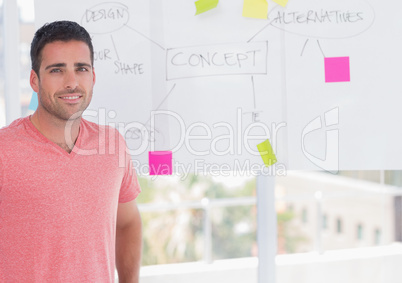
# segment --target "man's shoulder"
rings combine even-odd
[[[7,141],[15,139],[19,137],[21,132],[24,131],[24,121],[29,118],[25,117],[25,118],[21,118],[17,119],[14,121],[9,125],[0,129],[0,142],[3,141]]]
[[[25,124],[25,119],[29,119],[27,117],[25,118],[20,118],[14,121],[9,125],[0,129],[0,158],[6,154],[11,155],[16,152],[18,152],[26,146],[26,138],[27,134]]]

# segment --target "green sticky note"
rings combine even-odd
[[[266,0],[244,0],[243,7],[243,14],[242,12],[243,17],[255,18],[262,19],[267,19],[268,15],[268,4]]]
[[[196,15],[203,13],[217,7],[219,0],[199,0],[195,2],[196,10]]]
[[[288,1],[289,0],[273,0],[274,2],[282,6],[283,7],[285,7],[287,5]]]
[[[276,163],[277,161],[276,157],[274,153],[271,145],[268,139],[267,140],[257,145],[257,147],[260,153],[264,163],[266,166],[270,166]]]

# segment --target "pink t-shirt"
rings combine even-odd
[[[28,117],[16,120],[9,126],[0,130],[0,282],[113,282],[115,269],[115,248],[116,216],[118,204],[134,200],[140,192],[138,181],[129,156],[126,152],[124,139],[115,129],[82,120],[79,135],[74,148],[70,154],[42,135],[33,125]]]

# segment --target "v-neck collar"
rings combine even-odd
[[[63,155],[67,157],[72,159],[76,154],[76,152],[73,148],[76,147],[80,148],[81,143],[82,129],[83,123],[81,119],[80,124],[78,136],[71,152],[69,153],[54,142],[49,139],[42,134],[34,125],[31,120],[31,115],[27,117],[26,116],[25,123],[29,131],[30,131],[32,135],[40,141],[44,143],[48,144],[54,148]]]

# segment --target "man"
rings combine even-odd
[[[122,136],[112,128],[91,123],[81,117],[82,111],[86,109],[91,100],[95,78],[93,63],[93,49],[90,36],[85,29],[76,23],[67,21],[59,21],[45,25],[37,31],[31,45],[32,69],[29,82],[38,95],[39,106],[32,116],[16,120],[10,125],[0,130],[0,282],[113,282],[116,265],[120,282],[138,282],[141,251],[141,220],[135,201],[140,189]]]

